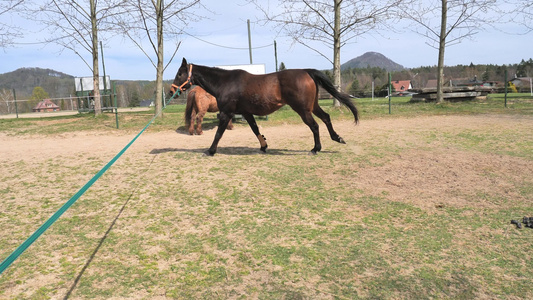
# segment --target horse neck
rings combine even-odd
[[[213,96],[217,97],[221,88],[224,84],[224,78],[228,76],[224,76],[228,71],[223,69],[207,67],[205,66],[194,65],[193,72],[192,83],[197,85],[201,87]]]

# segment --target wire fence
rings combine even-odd
[[[94,97],[90,96],[76,96],[72,95],[67,97],[55,98],[49,98],[42,100],[31,100],[25,99],[21,100],[17,99],[11,94],[6,96],[0,97],[0,115],[24,114],[54,112],[64,111],[81,112],[90,112],[94,111],[95,101]],[[100,100],[101,107],[104,111],[113,109],[116,107],[130,107],[129,102],[119,98],[118,101],[116,95],[101,95]],[[187,93],[184,94],[172,100],[170,104],[185,104],[186,102]],[[154,106],[154,100],[151,99],[139,101],[139,106],[149,107]]]
[[[46,99],[41,101],[37,100],[15,100],[12,94],[10,97],[0,97],[0,116],[9,118],[19,114],[34,115],[38,117],[46,116],[46,113],[50,113],[51,116],[56,114],[50,112],[90,112],[94,111],[94,97],[84,96],[80,97],[76,96],[72,96]],[[503,93],[488,94],[488,98],[501,103],[506,107],[508,106],[533,107],[533,90],[521,93],[509,93],[506,95]],[[122,101],[119,96],[115,103],[114,95],[101,95],[101,106],[104,111],[112,111],[115,107],[119,108],[134,107],[154,107],[154,99],[140,101],[140,105],[134,106],[129,105],[126,101]],[[186,104],[187,96],[187,91],[181,95],[173,99],[169,104]],[[320,99],[326,99],[330,98],[328,94],[324,94]],[[407,101],[409,97],[401,97],[400,99]],[[398,99],[395,95],[394,100]]]

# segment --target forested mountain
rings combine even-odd
[[[21,68],[14,71],[2,74],[0,74],[0,89],[16,90],[17,98],[26,99],[30,97],[34,88],[41,86],[52,98],[59,97],[64,97],[74,93],[74,78],[73,76],[49,69],[33,68]]]
[[[12,95],[12,90],[15,90],[17,99],[22,100],[26,100],[30,99],[35,88],[40,87],[51,99],[64,98],[68,98],[75,95],[75,77],[70,75],[49,69],[33,68],[22,68],[11,72],[0,74],[0,91],[2,95]],[[139,80],[140,81],[117,80],[112,80],[116,86],[117,97],[119,106],[138,106],[141,101],[145,99],[154,99],[155,81]]]
[[[341,71],[348,69],[361,68],[378,68],[386,70],[388,72],[392,72],[401,71],[405,69],[403,66],[391,60],[382,54],[375,52],[367,52],[362,55],[352,59],[341,65]]]

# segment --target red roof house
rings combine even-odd
[[[44,100],[40,102],[32,109],[34,113],[35,112],[43,112],[60,111],[60,107],[54,103],[49,99],[44,99]]]
[[[393,85],[395,92],[399,93],[404,92],[408,92],[406,91],[412,88],[410,80],[395,80],[397,81],[392,81],[391,84]]]

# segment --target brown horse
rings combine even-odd
[[[219,110],[217,105],[216,98],[209,94],[205,90],[198,86],[197,86],[192,89],[188,92],[185,114],[185,121],[190,135],[194,135],[195,131],[194,125],[196,121],[196,134],[199,135],[203,134],[202,127],[202,122],[204,117],[207,112],[218,112]],[[233,129],[233,125],[231,119],[228,124],[227,129]]]
[[[329,114],[323,111],[318,104],[319,85],[351,110],[356,123],[358,122],[358,112],[348,95],[338,92],[326,75],[316,69],[298,69],[288,70],[262,75],[254,75],[242,70],[226,70],[198,65],[188,64],[184,57],[182,63],[178,70],[169,94],[173,95],[178,88],[183,91],[194,85],[198,85],[217,98],[217,103],[220,111],[219,124],[213,143],[205,154],[213,156],[216,152],[217,146],[229,122],[236,113],[241,114],[246,119],[261,145],[260,151],[266,152],[267,144],[263,135],[261,135],[253,115],[265,116],[287,104],[300,115],[304,123],[308,125],[313,134],[315,145],[309,154],[317,154],[321,149],[319,133],[319,127],[312,114],[321,119],[327,126],[331,139],[344,144],[345,142],[333,129]]]

